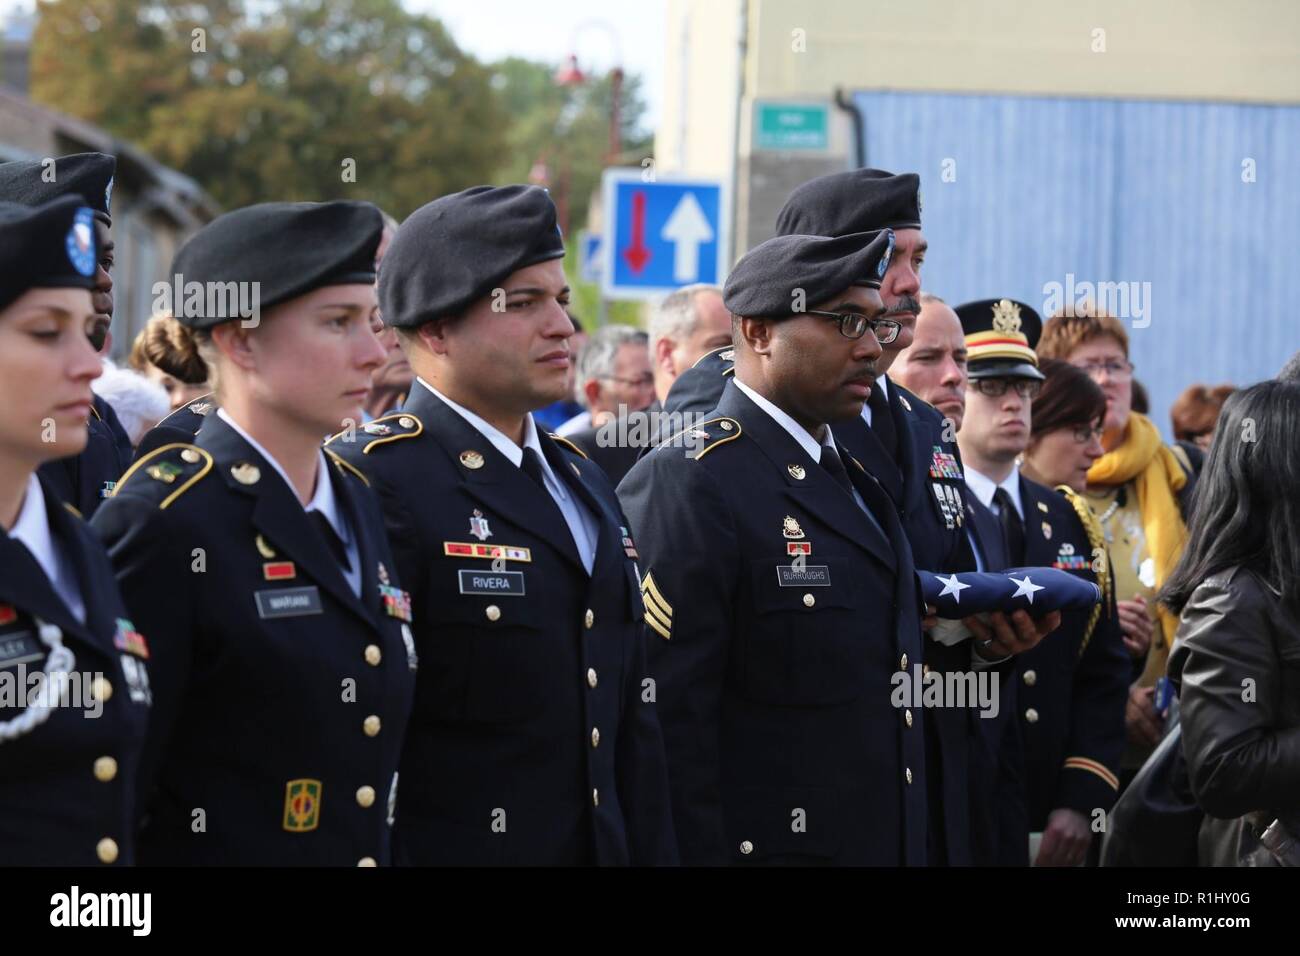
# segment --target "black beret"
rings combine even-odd
[[[70,195],[80,197],[82,205],[90,207],[95,217],[111,227],[110,203],[116,164],[116,158],[105,153],[89,152],[55,158],[52,167],[47,167],[43,161],[19,161],[0,164],[0,200],[29,206],[42,204],[59,197]],[[53,181],[46,181],[51,174],[52,169]]]
[[[776,234],[834,236],[885,229],[921,229],[921,202],[919,177],[916,173],[894,174],[882,170],[865,168],[823,176],[805,183],[794,190],[778,214]]]
[[[207,284],[258,283],[257,306],[262,310],[329,285],[374,283],[375,256],[383,230],[383,217],[376,205],[360,201],[335,201],[318,203],[263,203],[228,212],[204,226],[182,246],[173,259],[171,270],[173,315],[185,326],[203,330],[241,316],[235,308],[216,308],[217,314],[203,315],[209,296],[205,293],[191,301],[188,291],[193,282],[206,291]],[[224,305],[239,305],[227,296],[212,297]]]
[[[442,316],[455,315],[489,293],[518,269],[565,256],[564,242],[556,221],[556,209],[546,189],[536,186],[512,185],[503,187],[480,186],[434,200],[417,210],[401,225],[393,239],[380,270],[379,297],[385,324],[400,328],[414,328]]]
[[[972,379],[996,377],[1015,377],[1043,379],[1034,350],[1041,335],[1043,323],[1038,313],[1025,303],[1004,298],[979,300],[957,306],[954,310],[961,322],[966,339],[968,377]]]
[[[93,211],[74,196],[66,196],[35,206],[0,201],[0,308],[5,308],[31,288],[76,288],[93,289],[98,257],[97,240],[93,223]]]
[[[833,237],[798,235],[779,236],[768,240],[751,250],[736,264],[725,284],[723,298],[727,309],[734,315],[755,318],[784,318],[793,316],[796,290],[803,291],[802,300],[807,308],[821,303],[855,285],[877,288],[888,267],[894,244],[894,233],[888,229]]]

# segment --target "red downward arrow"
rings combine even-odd
[[[646,195],[644,191],[635,191],[632,197],[632,243],[622,254],[634,274],[642,273],[652,254],[645,244],[645,213]]]

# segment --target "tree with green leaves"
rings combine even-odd
[[[275,3],[238,0],[85,0],[42,3],[32,48],[32,99],[101,126],[194,178],[226,208],[267,200],[369,199],[400,217],[434,197],[482,182],[498,167],[506,144],[506,115],[491,86],[491,72],[460,50],[437,19],[406,12],[398,0],[286,0]]]

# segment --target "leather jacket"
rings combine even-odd
[[[1193,792],[1207,815],[1223,819],[1245,817],[1262,827],[1277,818],[1292,835],[1300,834],[1300,623],[1278,594],[1251,570],[1239,566],[1208,577],[1194,592],[1183,611],[1167,671],[1179,690],[1184,751]]]

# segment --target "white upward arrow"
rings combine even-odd
[[[687,192],[678,203],[661,231],[660,238],[675,244],[674,281],[681,283],[695,282],[699,275],[699,246],[715,239],[714,231],[693,193]]]

